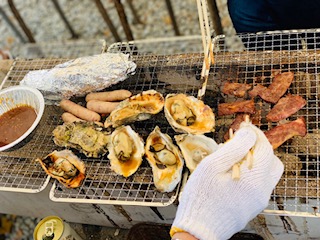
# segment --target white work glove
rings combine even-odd
[[[274,154],[272,147],[262,131],[250,123],[243,122],[240,129],[236,132],[233,138],[225,143],[215,152],[203,159],[191,175],[183,190],[174,222],[171,229],[171,236],[176,232],[185,231],[202,240],[228,239],[233,235],[243,229],[247,223],[267,207],[272,192],[281,177],[284,168],[282,162]],[[232,179],[232,166],[242,160],[252,147],[253,157],[253,167],[249,171],[247,161],[242,161],[240,168],[240,179],[236,180]]]

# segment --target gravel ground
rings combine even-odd
[[[8,24],[4,20],[2,16],[0,19],[0,31],[1,37],[0,48],[10,50],[14,57],[32,58],[42,56],[49,57],[53,56],[58,57],[71,56],[69,55],[80,56],[87,55],[96,53],[96,49],[91,46],[100,46],[100,39],[104,39],[109,45],[116,42],[112,34],[100,14],[93,0],[83,0],[80,5],[78,0],[59,0],[62,9],[73,28],[75,32],[79,35],[79,39],[75,40],[71,39],[71,34],[67,29],[53,5],[52,1],[28,0],[14,0],[15,4],[22,17],[32,33],[37,44],[26,44],[19,38]],[[129,23],[135,40],[142,39],[164,37],[171,37],[175,35],[170,17],[164,1],[156,1],[137,0],[133,1],[140,23],[136,21],[127,1],[122,1],[124,6],[127,17]],[[198,19],[196,1],[192,0],[186,0],[182,1],[171,1],[181,35],[185,36],[201,34]],[[126,41],[125,35],[112,0],[102,1],[122,41]],[[225,34],[233,34],[234,30],[226,7],[226,0],[218,0],[217,3],[221,20]],[[1,1],[0,6],[4,11],[26,40],[27,39],[24,33],[20,28],[9,7],[6,1]],[[66,42],[74,47],[68,51],[64,50]],[[39,45],[41,49],[41,53],[39,56]]]
[[[75,40],[71,39],[71,35],[64,24],[54,7],[51,1],[29,0],[15,0],[14,2],[22,17],[31,31],[36,41],[36,44],[28,44],[24,32],[21,30],[6,1],[1,1],[0,6],[19,31],[25,40],[21,40],[13,30],[7,23],[1,15],[0,20],[0,48],[10,51],[13,57],[31,58],[40,57],[75,57],[99,53],[101,46],[101,39],[104,39],[108,45],[116,42],[112,34],[100,14],[93,0],[59,0],[62,9],[75,31],[79,35],[79,39]],[[164,1],[134,0],[134,5],[139,17],[140,23],[136,22],[127,2],[123,1],[128,20],[131,27],[134,39],[141,39],[165,37],[171,37],[175,36],[170,17]],[[25,239],[32,239],[32,233],[35,226],[40,220],[32,218],[0,214],[0,219],[5,219],[6,225],[0,224],[0,239],[8,239],[12,240]],[[180,1],[172,1],[174,11],[181,35],[186,36],[201,34],[198,21],[196,1],[192,0],[182,0]],[[115,229],[77,224],[72,224],[72,227],[85,239],[125,239],[127,232],[126,230],[116,231]],[[235,32],[230,19],[226,6],[226,0],[218,0],[217,2],[224,32],[227,36]],[[126,39],[115,8],[112,0],[102,1],[110,16],[121,39],[125,41]]]

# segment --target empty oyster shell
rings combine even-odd
[[[167,119],[172,128],[177,132],[184,133],[198,134],[202,134],[214,131],[215,121],[215,117],[213,112],[211,108],[202,101],[192,96],[188,96],[184,94],[168,94],[165,99],[164,111]]]
[[[107,152],[107,145],[109,141],[110,137],[110,132],[95,124],[90,122],[75,122],[71,123],[66,123],[62,125],[57,126],[53,131],[54,141],[58,146],[65,147],[69,147],[74,148],[85,154],[88,157],[92,157],[97,158],[103,155]]]
[[[68,150],[64,150],[60,151],[55,151],[46,156],[44,159],[36,159],[41,165],[45,172],[52,177],[56,179],[61,183],[68,188],[75,188],[80,186],[82,182],[85,177],[85,169],[86,171],[85,165],[72,151]]]
[[[142,121],[148,119],[153,115],[159,113],[163,109],[164,103],[164,99],[161,93],[154,90],[148,90],[122,101],[117,107],[117,108],[112,111],[106,120],[104,124],[106,128],[111,126],[115,128],[122,125],[136,121]]]
[[[174,136],[177,143],[181,151],[186,163],[186,165],[190,171],[192,173],[198,164],[200,163],[202,159],[217,150],[218,146],[218,145],[213,139],[203,135],[183,134],[179,135]]]
[[[144,143],[141,137],[129,126],[121,126],[114,130],[111,136],[110,142],[108,145],[109,152],[108,157],[110,159],[111,169],[117,173],[125,177],[128,177],[134,173],[135,173],[138,168],[141,164],[143,159],[142,158],[145,152],[144,149]]]
[[[184,161],[178,147],[174,145],[169,135],[163,134],[157,125],[154,130],[150,134],[147,139],[145,149],[147,159],[152,168],[153,176],[154,183],[156,188],[161,192],[169,192],[173,191],[181,179]]]

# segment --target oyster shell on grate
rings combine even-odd
[[[215,123],[215,117],[213,112],[211,108],[202,101],[192,96],[188,96],[184,94],[168,94],[165,99],[164,112],[167,119],[172,128],[177,132],[184,133],[198,134],[202,134],[214,131]]]
[[[164,98],[161,93],[154,90],[148,90],[124,100],[119,104],[117,108],[112,111],[106,120],[104,124],[106,128],[111,126],[115,128],[116,127],[133,122],[137,121],[141,121],[149,119],[153,115],[159,113],[163,109],[164,103]]]
[[[49,154],[43,159],[36,159],[41,165],[45,172],[52,177],[56,179],[67,188],[75,188],[80,186],[85,177],[85,173],[86,169],[84,162],[79,159],[71,150],[64,150],[60,151],[55,151]]]
[[[108,156],[111,165],[111,169],[117,173],[125,177],[128,177],[135,173],[142,162],[145,151],[144,150],[144,143],[141,137],[129,126],[120,126],[113,131],[108,146],[109,153]]]
[[[174,137],[181,151],[186,163],[187,168],[189,169],[191,173],[193,172],[202,159],[217,150],[218,146],[218,145],[213,139],[208,137],[204,135],[182,134],[180,135],[175,135]]]
[[[88,157],[92,157],[97,158],[104,155],[108,151],[107,146],[109,142],[110,136],[111,133],[102,127],[94,123],[90,122],[74,122],[72,123],[66,123],[62,125],[57,126],[53,131],[54,141],[56,145],[63,147],[69,147],[74,148],[85,154]]]
[[[154,130],[151,132],[146,141],[145,151],[146,153],[146,158],[152,168],[153,176],[154,183],[156,188],[161,192],[169,192],[173,191],[181,179],[184,162],[183,158],[177,146],[174,145],[170,136],[161,132],[160,128],[157,125]]]

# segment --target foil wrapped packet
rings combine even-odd
[[[129,60],[129,55],[120,53],[104,53],[97,55],[77,58],[57,65],[51,69],[39,70],[31,71],[27,73],[20,83],[22,85],[36,88],[42,92],[46,100],[54,101],[64,99],[68,99],[73,96],[84,96],[88,93],[101,90],[126,79],[131,74],[135,74],[136,64]]]

